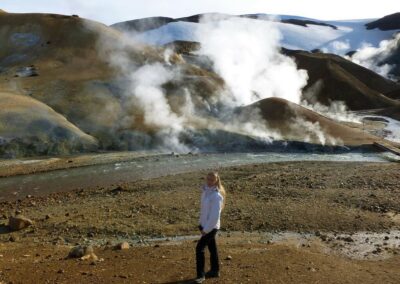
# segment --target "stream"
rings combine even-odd
[[[38,173],[0,178],[0,201],[21,199],[29,195],[41,196],[54,192],[68,191],[81,188],[107,186],[143,179],[155,178],[166,175],[209,169],[218,169],[223,167],[236,166],[258,163],[285,162],[296,161],[325,161],[358,162],[388,162],[388,154],[366,153],[324,154],[296,153],[219,153],[175,156],[169,155],[152,156],[137,158],[129,161],[58,170]]]

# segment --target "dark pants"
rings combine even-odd
[[[196,248],[196,259],[197,277],[203,277],[205,274],[204,270],[205,264],[205,248],[207,245],[210,253],[210,257],[211,271],[215,272],[219,272],[219,263],[217,247],[216,242],[216,235],[218,231],[216,228],[207,234],[202,236],[198,242]]]

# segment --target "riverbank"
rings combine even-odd
[[[234,166],[241,166],[250,164],[282,162],[311,161],[370,162],[385,162],[398,159],[389,153],[349,153],[337,154],[315,153],[279,153],[269,152],[247,153],[209,153],[180,155],[176,154],[161,155],[136,152],[131,153],[114,153],[75,157],[77,161],[69,163],[64,163],[58,157],[55,164],[68,167],[55,170],[51,168],[46,171],[0,178],[0,201],[15,201],[30,196],[46,196],[51,193],[71,191],[77,189],[84,189],[92,187],[108,187],[123,183],[131,183],[138,180],[156,178],[169,175],[211,169],[219,169]],[[24,160],[21,166],[21,159],[9,162],[7,169],[10,173],[20,170],[38,169],[33,165],[37,163],[47,164],[46,160]],[[81,164],[84,162],[93,163],[85,166]],[[45,170],[47,166],[43,166],[40,170]],[[16,163],[15,165],[9,163]]]
[[[72,156],[44,157],[17,159],[0,159],[0,178],[20,175],[24,175],[59,170],[90,166],[113,163],[124,162],[136,159],[142,157],[150,157],[162,154],[158,152],[146,151],[128,151],[126,152],[117,152],[101,153],[81,154]]]
[[[303,161],[245,165],[219,169],[228,192],[226,209],[223,213],[223,233],[220,239],[222,257],[232,256],[232,261],[224,261],[223,278],[217,283],[308,283],[312,282],[347,283],[360,279],[365,283],[396,283],[393,279],[398,279],[399,267],[400,240],[397,232],[400,228],[400,201],[399,197],[400,163],[329,162]],[[17,202],[0,202],[0,249],[0,265],[1,269],[0,280],[21,283],[34,270],[51,282],[67,283],[74,282],[121,283],[165,283],[187,279],[194,274],[193,239],[175,243],[172,238],[177,235],[196,235],[200,187],[207,170],[191,172],[150,179],[144,179],[107,186],[86,187],[68,192],[60,192],[42,196],[29,196]],[[104,262],[77,261],[64,259],[70,248],[76,244],[93,245],[96,253]],[[9,232],[6,226],[8,217],[17,210],[34,221],[34,225],[18,232]],[[358,259],[340,252],[339,248],[349,243],[361,244],[367,241],[370,245]],[[274,232],[298,232],[301,237],[271,242],[257,234],[269,234]],[[126,251],[116,251],[108,248],[121,241],[126,241],[134,247]],[[242,231],[256,234],[253,240],[248,236],[231,236]],[[167,238],[159,241],[159,247],[146,239]],[[362,250],[358,245],[349,250]]]

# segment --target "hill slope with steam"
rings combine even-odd
[[[366,68],[352,62],[342,57],[332,54],[294,50],[282,49],[282,53],[293,58],[297,64],[297,68],[306,70],[308,75],[307,85],[303,89],[302,99],[311,104],[317,103],[329,106],[331,102],[338,101],[344,102],[350,110],[360,110],[377,109],[394,107],[399,105],[400,84],[394,82]],[[212,69],[212,63],[205,60],[199,53],[202,44],[195,42],[175,41],[164,46],[182,55],[186,60],[202,66],[206,68]]]
[[[308,51],[319,50],[343,56],[346,54],[350,55],[353,61],[385,76],[392,76],[398,81],[400,64],[398,58],[398,50],[389,51],[387,47],[382,47],[383,43],[392,41],[394,37],[400,30],[400,12],[377,19],[338,21],[324,21],[296,16],[259,14],[243,15],[236,16],[224,14],[203,14],[180,18],[157,17],[140,19],[113,24],[113,27],[128,34],[137,41],[153,45],[164,45],[178,41],[201,42],[201,30],[204,25],[227,19],[238,18],[253,20],[255,26],[260,22],[271,22],[281,35],[280,45],[287,49]],[[266,27],[264,32],[268,32]]]
[[[30,97],[47,105],[66,118],[73,124],[84,132],[97,138],[102,149],[127,149],[134,138],[119,137],[126,135],[125,130],[140,129],[142,125],[121,125],[120,121],[129,116],[124,109],[125,100],[124,95],[125,82],[124,71],[109,63],[111,54],[119,54],[123,53],[138,67],[148,64],[165,61],[164,51],[140,45],[133,45],[120,33],[104,25],[76,17],[48,14],[22,14],[0,13],[0,39],[3,43],[0,47],[0,90]],[[169,61],[180,66],[183,75],[190,77],[186,85],[187,89],[200,88],[207,91],[209,96],[223,84],[219,77],[212,73],[187,64],[177,57],[170,56]],[[105,44],[104,49],[97,46],[103,43]],[[5,104],[1,103],[0,108],[4,110]],[[176,84],[180,86],[179,79]]]
[[[248,106],[242,108],[238,111],[243,115],[247,115],[258,110],[262,118],[269,127],[276,130],[289,140],[300,141],[306,140],[311,143],[320,144],[321,140],[328,145],[345,145],[352,146],[367,145],[379,140],[374,136],[357,129],[342,125],[328,118],[303,107],[285,100],[277,98],[268,98]]]
[[[123,33],[102,24],[72,16],[41,14],[22,14],[0,13],[0,92],[0,115],[3,121],[10,120],[18,124],[3,123],[0,132],[4,156],[15,156],[62,153],[66,154],[77,151],[159,149],[179,151],[200,150],[236,150],[267,149],[270,140],[293,141],[323,145],[346,145],[357,146],[371,143],[378,138],[344,126],[286,100],[264,99],[279,94],[267,93],[262,95],[249,89],[239,90],[231,87],[224,76],[215,71],[215,64],[209,62],[210,58],[190,55],[190,48],[177,53],[169,48],[147,46],[132,40]],[[326,76],[327,85],[343,82],[341,89],[350,89],[348,102],[354,101],[354,108],[394,107],[396,102],[379,93],[396,90],[395,86],[374,74],[366,74],[364,69],[357,69],[352,65],[334,58],[330,64],[322,55],[304,53],[282,54],[273,46],[270,57],[280,59],[274,64],[298,80],[297,87],[286,90],[287,84],[274,83],[276,92],[290,93],[295,100],[307,78],[306,73],[296,69],[295,59],[301,67],[308,70],[311,83],[318,82],[318,65],[335,75]],[[311,25],[335,30],[335,27],[315,22],[288,19],[279,23],[303,28]],[[270,105],[291,110],[291,115],[271,116]],[[327,98],[336,99],[333,88],[326,88]],[[325,98],[317,96],[317,100],[323,102]],[[191,19],[188,23],[195,24],[196,19]],[[356,79],[348,80],[351,75]]]
[[[71,152],[89,151],[97,149],[97,141],[92,137],[84,133],[68,121],[62,116],[46,105],[30,97],[7,93],[0,92],[0,99],[1,103],[0,114],[0,131],[1,135],[0,146],[0,156],[12,157],[17,153],[20,155],[57,154],[63,154]]]
[[[399,102],[391,98],[390,93],[400,89],[400,85],[379,75],[368,69],[358,65],[339,56],[331,54],[317,53],[312,53],[300,51],[294,51],[284,50],[287,55],[294,57],[299,68],[307,70],[309,77],[308,84],[304,90],[304,98],[311,103],[317,102],[328,105],[333,101],[343,101],[350,110],[361,110],[383,108],[397,106]]]

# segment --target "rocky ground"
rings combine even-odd
[[[400,232],[400,202],[399,193],[400,163],[291,162],[262,164],[227,168],[220,171],[229,196],[222,216],[223,228],[219,240],[222,265],[222,276],[216,283],[394,283],[400,279]],[[199,203],[200,186],[206,172],[202,171],[128,183],[110,187],[88,188],[41,197],[30,196],[18,202],[4,202],[0,204],[0,280],[6,283],[184,283],[194,275],[194,251]],[[34,224],[14,232],[7,226],[8,220],[16,212],[32,220]],[[83,260],[67,257],[73,246],[92,246],[95,255]],[[130,249],[113,249],[120,242],[128,242]],[[194,236],[182,238],[175,236]]]

